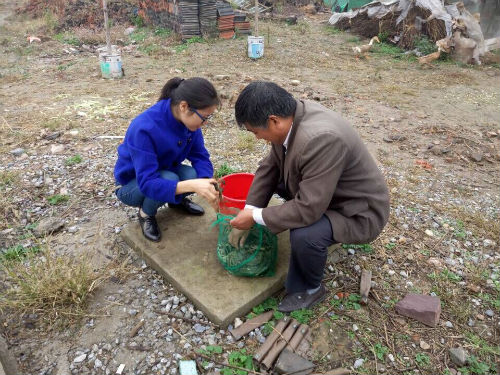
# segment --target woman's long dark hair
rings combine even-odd
[[[207,80],[203,78],[197,77],[186,79],[176,77],[169,80],[164,86],[158,101],[167,99],[171,99],[171,105],[177,105],[182,101],[186,101],[190,108],[198,109],[202,109],[216,105],[219,105],[220,101],[215,87]]]

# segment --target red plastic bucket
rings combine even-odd
[[[227,215],[236,215],[239,211],[244,208],[249,189],[254,179],[254,174],[248,173],[236,173],[234,174],[227,175],[219,179],[219,185],[222,191],[222,198],[219,204],[220,213]]]

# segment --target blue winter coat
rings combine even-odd
[[[114,175],[118,184],[124,185],[136,178],[140,190],[146,197],[161,202],[180,203],[181,195],[175,196],[177,181],[166,180],[160,177],[160,170],[166,170],[176,172],[181,164],[185,159],[189,160],[196,171],[198,178],[209,178],[213,176],[213,167],[210,161],[210,156],[204,145],[201,129],[192,132],[183,124],[175,119],[170,108],[170,99],[160,101],[136,117],[131,123],[127,131],[123,142],[118,148],[118,158],[114,171]]]

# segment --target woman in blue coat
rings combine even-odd
[[[163,88],[158,102],[136,117],[131,123],[127,131],[123,142],[118,148],[118,158],[114,171],[116,182],[119,187],[116,191],[117,198],[126,205],[139,208],[138,217],[144,236],[151,241],[160,241],[161,235],[155,216],[159,207],[167,203],[172,207],[180,208],[193,215],[203,215],[204,209],[187,198],[189,193],[196,193],[207,200],[214,208],[218,209],[218,195],[214,185],[217,181],[213,178],[213,167],[204,143],[201,127],[207,123],[219,104],[219,98],[213,85],[207,79],[195,77],[188,79],[174,78],[169,80]],[[192,166],[181,164],[186,159],[190,161]]]

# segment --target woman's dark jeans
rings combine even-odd
[[[163,206],[167,202],[162,202],[151,199],[147,197],[141,192],[135,178],[127,184],[123,186],[116,191],[116,194],[119,200],[126,205],[134,207],[141,207],[144,213],[150,216],[155,216],[159,207]],[[175,181],[183,181],[197,178],[197,173],[193,167],[185,165],[181,165],[179,169],[176,173],[164,170],[159,172],[163,179]],[[184,196],[188,194],[183,194]]]

